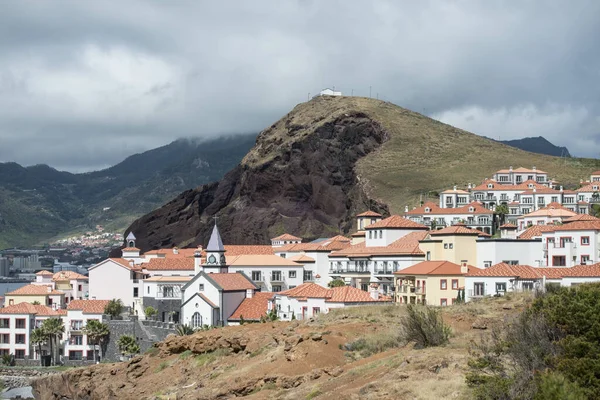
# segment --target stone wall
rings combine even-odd
[[[9,389],[30,386],[30,380],[33,378],[41,377],[57,373],[57,371],[39,368],[40,369],[14,368],[8,368],[0,368],[0,380],[4,385],[5,388]],[[38,364],[39,366],[39,359]]]
[[[143,305],[144,309],[150,305],[158,311],[157,315],[153,319],[158,321],[167,322],[172,320],[173,322],[178,323],[179,322],[179,318],[181,306],[181,298],[177,298],[157,299],[150,297],[143,297]]]

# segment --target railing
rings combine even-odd
[[[270,277],[270,281],[273,282],[285,282],[285,278],[284,278],[283,274],[279,275],[271,275]]]
[[[469,289],[468,294],[469,292],[469,297],[475,298],[479,297],[483,297],[487,294],[485,294],[485,290],[481,290],[475,291],[473,289]]]
[[[368,274],[371,272],[367,269],[358,269],[349,268],[345,269],[330,269],[330,274],[342,274],[346,273],[357,274]]]
[[[377,269],[375,270],[375,274],[393,274],[395,271],[393,269],[389,269],[390,268],[386,269]]]

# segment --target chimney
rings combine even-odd
[[[533,166],[532,169],[534,171],[536,171],[536,166]]]
[[[247,289],[246,292],[246,298],[250,299],[251,298],[253,297],[254,291],[253,289]]]
[[[378,300],[379,298],[379,285],[376,283],[372,283],[370,286],[370,295],[373,300]]]
[[[563,192],[563,187],[561,184],[560,188],[560,192]]]
[[[457,186],[455,184],[453,187],[454,192],[455,191],[457,190]]]
[[[535,194],[536,190],[536,187],[533,187],[533,191]]]
[[[134,268],[132,267],[134,267],[134,262],[135,261],[131,260],[129,262],[130,267]]]
[[[407,206],[405,206],[405,210],[404,211],[405,213],[409,212],[409,207]]]
[[[468,183],[468,188],[469,190],[472,189],[472,184],[470,183]]]
[[[202,250],[202,246],[198,246],[198,247],[194,252],[194,270],[196,275],[201,272],[201,262]]]
[[[467,274],[468,272],[468,261],[466,260],[462,260],[461,263],[461,274]]]
[[[513,171],[513,167],[511,165],[509,168],[510,173],[511,172]]]
[[[172,252],[173,250],[173,254],[179,254],[179,252],[178,247],[173,247]]]
[[[52,290],[51,286],[47,286],[47,291],[49,294]]]

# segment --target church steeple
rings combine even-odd
[[[227,267],[226,263],[225,250],[218,228],[216,222],[215,223],[208,245],[206,249],[206,260],[203,269],[207,272],[227,272]]]

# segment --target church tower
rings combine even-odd
[[[228,269],[226,261],[224,246],[216,223],[215,223],[206,251],[206,260],[203,266],[203,270],[207,273],[227,273]]]

